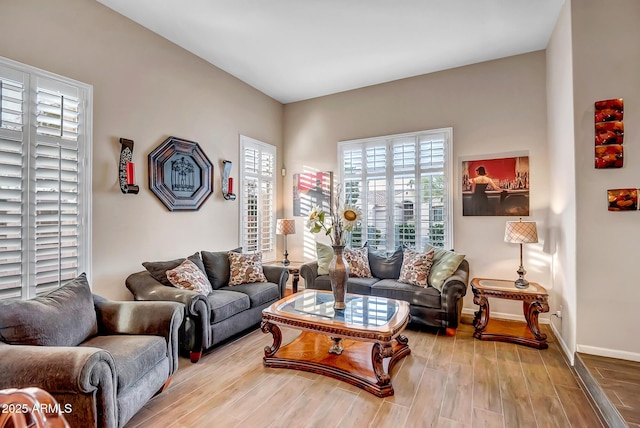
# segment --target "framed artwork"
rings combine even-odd
[[[623,99],[611,99],[595,102],[594,107],[595,135],[595,168],[600,169],[619,168],[623,167],[624,155],[623,145],[624,135],[624,125],[623,121],[624,113],[624,104]]]
[[[333,177],[332,172],[314,172],[310,173],[301,173],[293,175],[293,216],[308,216],[312,208],[316,206],[328,212],[331,208],[332,199]]]
[[[148,155],[149,169],[149,188],[170,211],[185,210],[197,210],[213,192],[213,165],[201,149],[198,143],[174,137],[170,137]]]
[[[638,208],[638,189],[612,189],[608,191],[608,211],[636,211]]]
[[[464,160],[461,167],[462,175],[461,180],[462,186],[463,216],[529,216],[530,175],[528,156],[515,156],[497,158]]]

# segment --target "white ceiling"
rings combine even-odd
[[[282,103],[287,103],[499,58],[545,49],[564,0],[134,0],[97,0],[103,4],[220,68]]]

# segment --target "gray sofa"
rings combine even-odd
[[[185,259],[178,259],[166,262],[143,263],[147,270],[132,274],[126,280],[126,285],[137,301],[162,300],[183,303],[185,310],[185,316],[180,335],[180,348],[183,353],[188,354],[194,363],[200,360],[203,351],[211,348],[222,341],[253,327],[258,326],[262,318],[262,310],[283,297],[289,274],[287,268],[263,265],[263,271],[268,282],[261,282],[229,286],[230,270],[228,251],[216,252],[200,251],[201,256],[197,253],[187,258],[205,271],[213,290],[207,297],[194,291],[176,288],[167,283],[165,272],[179,265]],[[240,252],[239,248],[231,251]]]
[[[50,393],[65,412],[64,417],[72,427],[123,427],[148,400],[167,386],[171,377],[178,368],[178,330],[183,318],[182,306],[172,302],[114,302],[92,294],[86,276],[82,275],[48,294],[29,300],[5,300],[0,302],[0,389],[38,387]]]
[[[407,301],[410,305],[411,323],[415,325],[429,326],[444,329],[447,335],[454,335],[459,324],[463,302],[463,298],[468,288],[469,266],[467,259],[462,260],[452,273],[441,278],[437,288],[431,285],[438,275],[443,275],[444,269],[437,272],[433,268],[428,282],[429,286],[425,288],[409,284],[398,282],[402,261],[402,248],[398,248],[392,255],[381,254],[371,249],[367,250],[372,278],[349,277],[347,283],[347,293],[377,296]],[[305,288],[324,290],[332,290],[328,274],[318,274],[318,261],[313,261],[301,265],[300,274],[305,279]],[[436,256],[445,257],[450,254],[456,254],[444,250],[436,249]],[[439,260],[446,260],[442,258],[438,260],[434,259],[434,268],[440,267]]]

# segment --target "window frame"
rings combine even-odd
[[[76,265],[64,268],[77,276],[84,271],[91,284],[92,258],[92,99],[93,86],[0,56],[0,72],[7,79],[12,72],[24,76],[23,108],[20,114],[22,118],[22,135],[19,140],[22,150],[22,161],[20,214],[21,218],[20,247],[20,268],[21,286],[0,290],[0,299],[9,298],[29,299],[58,287],[73,278],[61,278],[60,270],[70,258]],[[43,170],[37,156],[42,159],[42,147],[56,148],[60,155],[52,160],[58,163],[58,177],[78,174],[75,181],[59,180],[57,190],[47,190],[46,193],[58,193],[57,206],[59,223],[54,226],[58,229],[57,280],[37,285],[37,226],[36,220],[39,216],[42,224],[44,213],[37,217],[36,210],[39,202],[36,196],[37,186],[43,186],[36,173]],[[64,101],[60,106],[65,116],[60,116],[61,134],[57,137],[38,132],[38,92],[50,91],[64,100],[66,90],[74,91],[78,98],[78,123],[68,123]],[[65,206],[70,207],[69,202],[61,195],[69,192],[68,183],[72,183],[76,201],[70,206],[77,207],[77,212],[73,217],[78,220],[72,227],[77,236],[76,251],[71,250],[72,256],[62,255],[63,247],[62,243],[70,238],[61,231],[70,227],[62,222]],[[72,163],[74,170],[66,170],[63,165],[70,165],[68,156],[61,154],[70,150],[77,152],[77,158]],[[77,139],[72,142],[66,131],[68,125],[75,137],[74,124],[78,126]],[[0,268],[4,268],[5,259]],[[41,261],[41,266],[48,263]]]
[[[421,165],[419,159],[420,154],[416,151],[416,161],[412,170],[405,169],[402,174],[395,169],[394,162],[393,149],[403,141],[415,139],[416,150],[420,147],[420,138],[430,138],[442,136],[444,161],[442,168],[430,169],[432,171],[442,171],[444,196],[442,212],[438,213],[440,217],[444,217],[444,241],[437,246],[449,249],[454,247],[453,224],[454,219],[453,210],[455,187],[453,179],[453,164],[452,153],[453,131],[452,127],[352,140],[338,142],[338,164],[340,172],[340,183],[342,183],[343,201],[347,196],[345,191],[347,182],[360,180],[360,191],[364,192],[367,187],[367,180],[371,178],[386,179],[384,191],[386,221],[384,221],[385,229],[382,250],[388,252],[392,251],[399,245],[396,241],[396,227],[406,225],[399,216],[405,216],[409,213],[413,216],[415,211],[417,216],[421,214],[421,209],[417,206],[408,207],[407,201],[402,200],[402,209],[396,209],[394,201],[394,180],[401,175],[414,174],[415,178],[414,183],[422,183],[422,175],[427,172]],[[361,163],[360,168],[356,173],[348,174],[345,162],[345,153],[357,151],[361,150]],[[384,148],[384,160],[375,160],[376,168],[369,168],[375,171],[370,173],[366,167],[367,157],[367,149],[377,148],[378,154],[383,152],[379,149]],[[370,226],[366,206],[362,206],[363,214],[362,229],[367,231]],[[415,248],[422,251],[425,241],[415,237]],[[361,239],[363,244],[368,240],[366,232]],[[435,214],[434,207],[431,207],[429,214]]]
[[[238,192],[239,206],[239,240],[244,252],[262,252],[262,262],[276,261],[276,215],[277,179],[276,172],[277,148],[272,145],[240,134],[239,173],[239,188]],[[260,208],[263,203],[259,198],[257,202],[257,238],[256,251],[252,251],[246,244],[248,239],[247,234],[248,227],[246,223],[248,214],[248,202],[245,196],[245,189],[249,179],[257,180],[259,189],[265,183],[270,183],[271,189],[270,210]],[[258,151],[261,157],[263,153],[269,155],[272,159],[270,175],[262,171],[255,173],[248,171],[245,162],[245,154],[248,149]],[[269,235],[270,248],[264,250],[263,246],[265,233]],[[265,214],[269,214],[269,222],[268,231],[262,230],[265,219]]]

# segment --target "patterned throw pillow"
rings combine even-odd
[[[398,281],[404,283],[419,286],[424,288],[428,287],[428,279],[430,270],[433,262],[434,250],[432,249],[425,253],[420,253],[410,249],[404,249],[403,256],[403,261]]]
[[[349,277],[371,278],[372,276],[369,264],[368,253],[368,249],[365,247],[353,249],[345,248],[343,254],[349,266]]]
[[[187,259],[175,268],[167,271],[166,274],[167,278],[171,284],[177,288],[194,291],[200,294],[207,295],[212,292],[212,287],[205,273],[193,262]]]
[[[246,254],[231,252],[229,253],[230,271],[230,275],[229,286],[237,285],[246,283],[267,282],[267,280],[264,274],[261,259],[262,253],[250,254]]]

